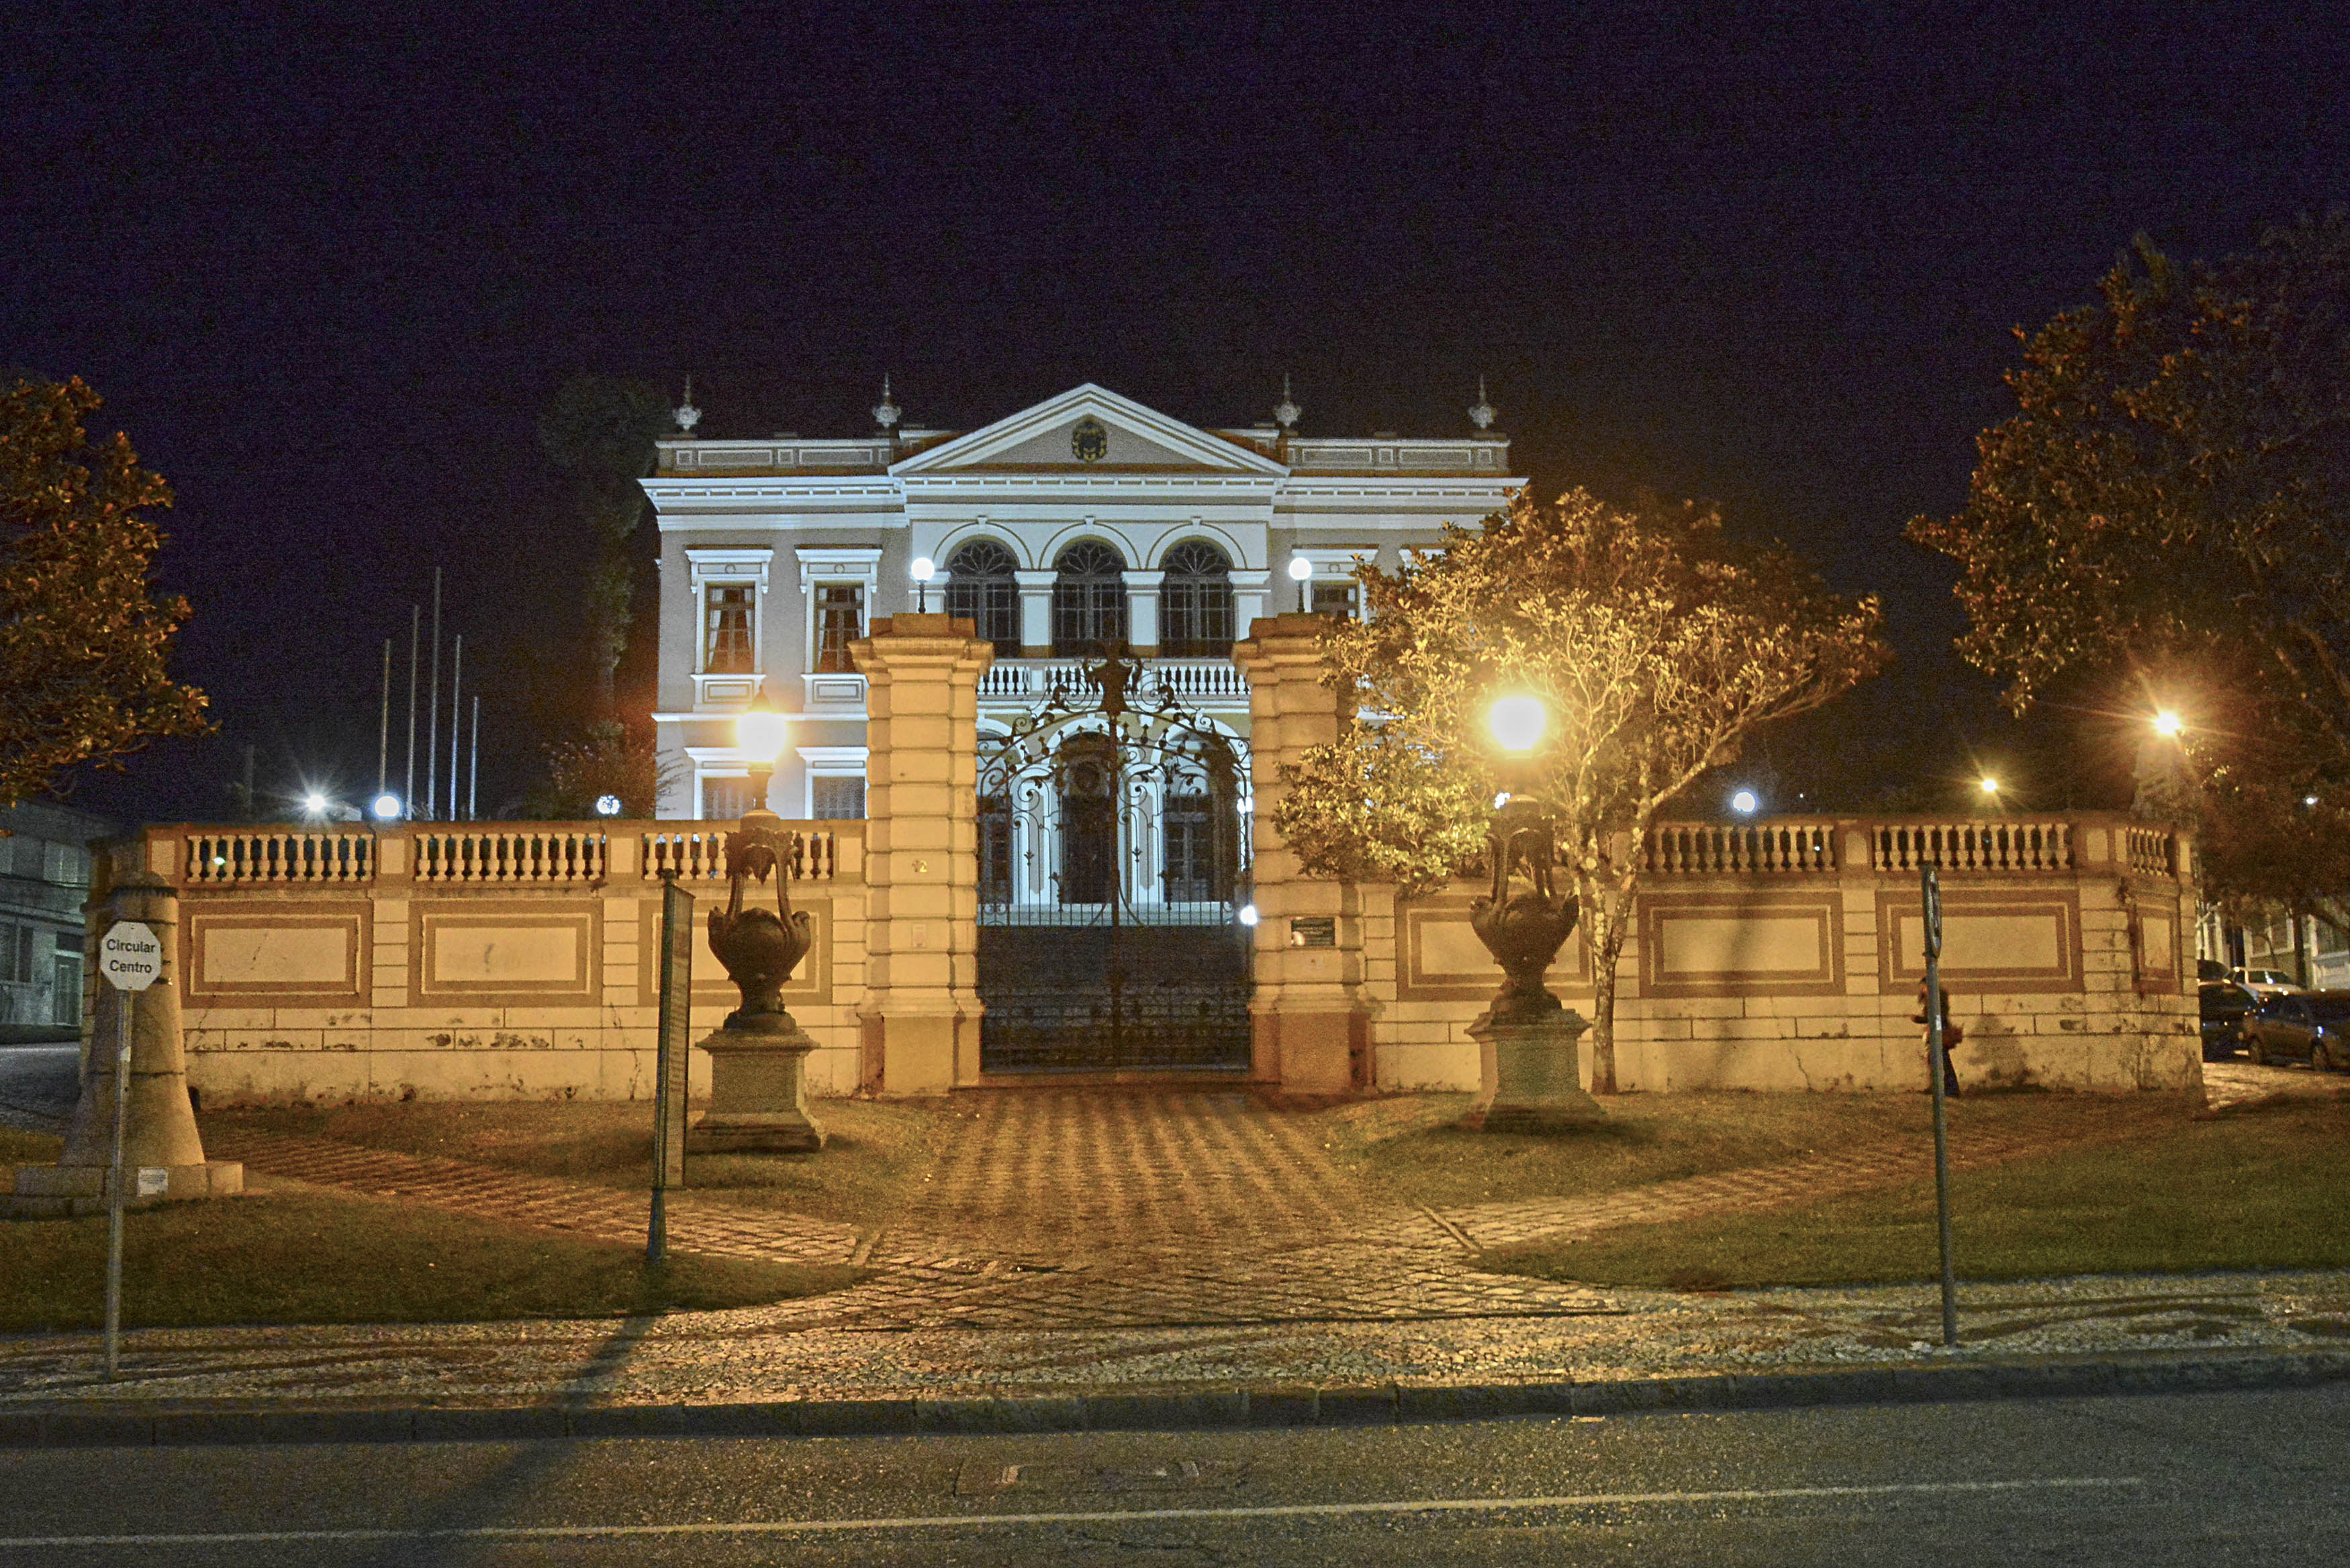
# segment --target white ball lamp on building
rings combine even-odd
[[[1298,585],[1300,612],[1305,613],[1310,610],[1309,585],[1314,573],[1313,562],[1301,555],[1296,555],[1292,557],[1287,569],[1289,576]]]

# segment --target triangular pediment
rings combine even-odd
[[[1288,471],[1275,461],[1088,382],[1001,421],[913,455],[892,466],[891,473],[902,477],[938,476],[959,472],[1087,472],[1221,474],[1234,477],[1284,475]]]

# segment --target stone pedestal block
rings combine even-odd
[[[785,1016],[780,1028],[769,1030],[721,1029],[699,1043],[712,1056],[712,1096],[709,1109],[687,1133],[688,1154],[754,1152],[811,1152],[823,1147],[827,1135],[807,1112],[804,1062],[817,1043]]]
[[[0,1199],[0,1215],[20,1219],[79,1217],[104,1213],[108,1208],[108,1166],[22,1166],[15,1169],[12,1193]],[[209,1161],[158,1167],[125,1166],[125,1210],[151,1209],[170,1202],[240,1195],[244,1189],[241,1162]],[[143,1173],[150,1189],[141,1194],[139,1185]]]
[[[1471,1026],[1470,1033],[1480,1044],[1481,1090],[1462,1125],[1477,1131],[1547,1132],[1606,1122],[1606,1112],[1580,1084],[1579,1041],[1590,1023],[1570,1008],[1537,1021],[1503,1023],[1486,1018]]]

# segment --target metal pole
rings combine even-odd
[[[1922,886],[1928,915],[1926,953],[1926,1006],[1935,1167],[1943,1345],[1955,1346],[1958,1342],[1946,1112],[1946,1052],[1943,1025],[1943,1002],[1939,975],[1940,931],[1939,892],[1935,868],[1929,865],[1922,870]]]
[[[692,945],[692,895],[677,886],[678,867],[672,861],[658,870],[663,887],[656,1072],[654,1165],[646,1259],[649,1266],[664,1262],[667,1246],[665,1198],[672,1175],[683,1179],[683,1085],[681,1081],[689,1046]]]
[[[462,722],[463,713],[461,686],[462,673],[463,635],[458,633],[455,639],[452,675],[452,724],[448,811],[452,821],[458,816],[458,774],[461,758]]]
[[[114,1114],[109,1181],[109,1244],[104,1316],[105,1377],[110,1382],[118,1378],[119,1369],[124,1199],[124,1158],[127,1129],[128,1080],[130,1069],[132,1044],[131,1016],[133,992],[115,990],[118,1039],[114,1081]]]
[[[442,568],[435,566],[432,616],[432,660],[426,757],[427,761],[426,820],[437,820],[437,735],[442,608]]]
[[[476,818],[481,697],[477,693],[473,700],[472,722],[467,792],[466,816],[469,821]]]
[[[406,776],[401,804],[403,819],[411,819],[416,815],[414,799],[415,751],[421,620],[421,606],[411,605],[411,648],[408,702]]]
[[[392,640],[388,639],[384,645],[382,674],[380,685],[381,701],[380,726],[380,753],[377,797],[380,797],[385,791],[388,781],[388,754],[390,693],[390,681],[391,675]]]

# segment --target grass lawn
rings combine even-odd
[[[243,1198],[173,1205],[125,1216],[124,1322],[133,1327],[359,1323],[472,1322],[547,1316],[588,1317],[676,1309],[702,1310],[763,1304],[834,1290],[854,1282],[858,1271],[673,1253],[663,1268],[647,1270],[640,1246],[584,1240],[259,1178]],[[0,1222],[0,1333],[100,1327],[108,1221],[99,1218]]]
[[[1962,1281],[2088,1273],[2350,1266],[2350,1104],[2282,1101],[2214,1119],[2153,1122],[2135,1139],[1953,1174],[1956,1266]],[[1565,1282],[1690,1288],[1921,1282],[1939,1275],[1931,1178],[1912,1185],[1767,1211],[1620,1230],[1583,1243],[1489,1253],[1482,1266]],[[1964,1137],[1954,1115],[1953,1143]]]
[[[653,1113],[650,1102],[546,1101],[495,1102],[418,1101],[209,1112],[199,1119],[202,1126],[241,1124],[410,1154],[439,1156],[631,1190],[650,1189]],[[865,1228],[886,1217],[932,1166],[932,1114],[922,1106],[824,1098],[812,1102],[812,1114],[830,1137],[827,1148],[815,1154],[696,1156],[687,1159],[688,1186],[737,1204],[788,1211]]]
[[[1812,1154],[1895,1139],[1930,1137],[1930,1099],[1922,1094],[1829,1095],[1725,1092],[1613,1096],[1603,1100],[1609,1119],[1606,1126],[1546,1136],[1472,1133],[1454,1126],[1471,1101],[1468,1094],[1410,1096],[1336,1108],[1323,1114],[1332,1157],[1377,1194],[1439,1208],[1547,1197],[1586,1196],[1719,1171],[1785,1163]],[[2187,1106],[2176,1097],[2008,1094],[1970,1096],[1949,1106],[1951,1128],[1989,1127],[2059,1138],[2187,1120]]]

